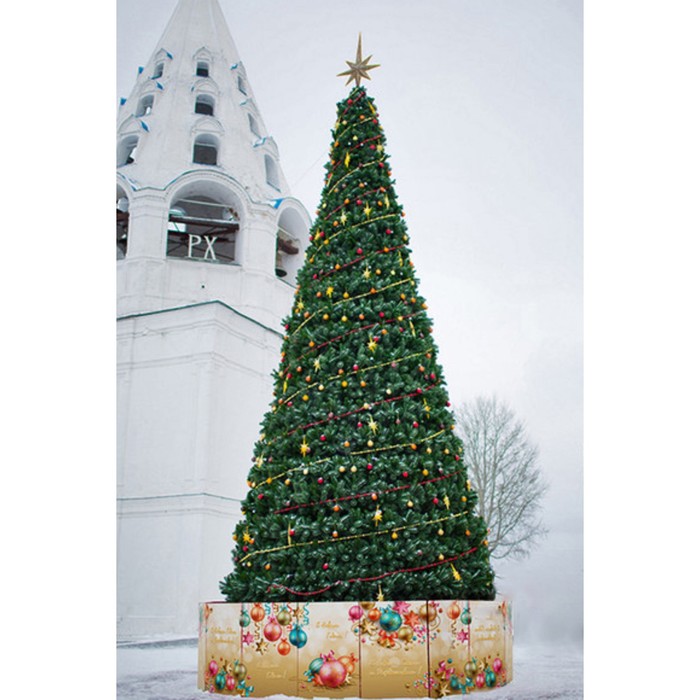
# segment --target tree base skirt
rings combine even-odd
[[[510,683],[513,676],[513,646],[512,607],[510,601],[499,599],[493,601],[462,601],[458,600],[307,603],[240,603],[210,602],[200,604],[198,663],[198,688],[214,693],[252,697],[283,695],[305,697],[344,698],[441,697],[445,695],[484,691]]]

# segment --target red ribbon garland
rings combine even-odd
[[[404,244],[396,246],[390,248],[378,250],[368,254],[362,255],[357,258],[352,260],[336,269],[334,268],[325,272],[317,273],[317,281],[324,278],[361,261],[374,254],[386,254],[394,251],[400,248],[405,248]]]
[[[302,508],[355,499],[371,496],[375,493],[379,496],[385,494],[407,489],[412,487],[412,484],[396,487],[378,492],[370,492],[335,498],[322,501],[295,505],[275,511],[274,514],[281,514]],[[421,486],[427,484],[436,482],[457,476],[457,473],[452,473],[420,482],[415,486]]]
[[[475,552],[478,548],[474,547],[469,550],[453,557],[423,566],[397,570],[372,577],[358,577],[349,579],[345,581],[339,580],[321,589],[314,591],[303,592],[297,591],[281,584],[274,583],[267,588],[268,592],[272,588],[281,588],[294,595],[303,596],[311,596],[320,594],[326,592],[335,586],[344,583],[367,582],[379,580],[399,573],[411,573],[424,570],[452,562],[460,558]]]

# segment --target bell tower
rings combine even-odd
[[[245,69],[217,0],[179,0],[165,31],[118,112],[116,218],[117,239],[118,473],[118,637],[123,640],[158,635],[196,636],[198,601],[219,598],[218,583],[230,566],[231,528],[236,520],[259,423],[272,397],[271,371],[277,366],[282,335],[281,320],[291,309],[296,273],[301,265],[311,221],[303,205],[290,194],[274,139],[268,134]]]

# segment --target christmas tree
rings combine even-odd
[[[318,215],[312,227],[304,266],[299,272],[294,306],[286,321],[279,369],[274,376],[274,400],[263,420],[248,479],[249,488],[234,535],[233,570],[220,584],[228,601],[327,601],[374,600],[378,594],[388,600],[453,599],[493,599],[495,594],[485,522],[475,514],[477,497],[469,482],[441,368],[426,305],[418,290],[403,211],[397,200],[378,111],[359,80],[371,67],[358,46],[357,60],[346,73],[358,83],[339,105]]]

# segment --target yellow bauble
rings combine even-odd
[[[436,618],[437,612],[434,605],[430,604],[422,604],[419,610],[419,615],[421,619],[431,622]],[[442,555],[439,556],[442,557]]]

